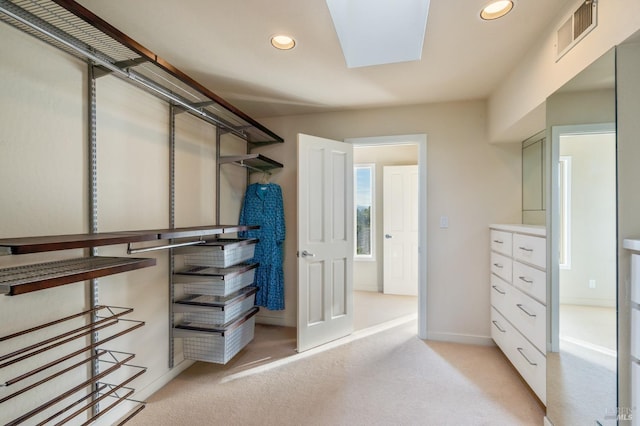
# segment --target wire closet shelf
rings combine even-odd
[[[283,142],[282,138],[224,100],[163,59],[72,0],[0,0],[0,20],[11,25],[72,55],[95,65],[99,74],[111,74],[131,83],[185,111],[241,138],[254,145],[260,145]]]

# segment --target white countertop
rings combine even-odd
[[[623,242],[623,248],[636,251],[640,251],[640,239],[624,239]]]
[[[510,232],[514,232],[528,234],[538,236],[546,237],[547,230],[545,226],[536,225],[518,224],[492,224],[488,226],[492,229]]]

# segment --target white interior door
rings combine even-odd
[[[383,275],[384,279],[383,290],[385,294],[410,295],[418,295],[418,289],[418,178],[419,174],[417,165],[409,166],[385,166],[383,170],[383,190],[384,206],[383,211],[384,271]]]
[[[300,134],[298,138],[298,315],[297,340],[298,353],[350,334],[353,329],[353,279],[352,275],[353,253],[353,148],[351,144]]]

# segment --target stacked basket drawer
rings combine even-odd
[[[174,336],[183,338],[184,355],[186,359],[225,364],[253,339],[255,320],[254,315],[259,311],[254,305],[257,288],[253,286],[257,264],[244,263],[253,257],[257,239],[219,239],[199,245],[177,249],[173,252],[184,256],[185,268],[173,274],[173,284],[182,286],[184,297],[173,302],[173,312],[182,315],[182,320],[174,326]]]

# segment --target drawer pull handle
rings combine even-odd
[[[500,332],[504,333],[507,331],[503,329],[499,326],[499,324],[494,320],[492,320],[492,322],[494,325]]]
[[[504,295],[507,293],[501,290],[501,289],[494,285],[491,287],[496,291],[502,295]]]
[[[533,280],[529,280],[524,276],[519,276],[519,278],[522,282],[523,281],[528,284],[532,284],[534,282]]]
[[[537,366],[537,363],[533,363],[525,354],[523,348],[519,347],[517,349],[520,353],[530,365],[535,366]]]
[[[504,242],[500,240],[493,240],[493,242],[499,244],[503,244]]]
[[[525,247],[521,247],[520,245],[519,249],[527,252],[533,252],[534,250],[535,249],[530,249]]]
[[[530,317],[535,317],[538,315],[532,314],[525,309],[522,304],[517,304],[516,306],[526,314]]]
[[[498,268],[501,268],[502,270],[503,266],[503,265],[496,263],[493,264],[493,265]]]

